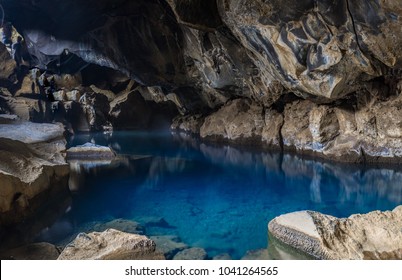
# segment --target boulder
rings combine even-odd
[[[84,233],[80,233],[72,242],[65,247],[58,258],[58,260],[160,260],[164,259],[163,255],[155,251],[155,242],[144,236],[122,232],[114,229],[109,229],[102,232],[93,232],[88,234]]]
[[[20,122],[22,123],[0,124],[0,182],[2,182],[2,191],[0,195],[0,224],[4,225],[9,224],[14,224],[31,217],[38,211],[44,207],[46,201],[53,197],[55,201],[57,197],[67,194],[68,190],[67,181],[68,181],[69,169],[64,159],[65,141],[63,136],[64,130],[61,125],[49,124],[37,124],[26,122]]]
[[[91,143],[85,143],[85,144],[69,148],[67,151],[67,159],[76,159],[74,160],[81,159],[87,160],[90,159],[111,159],[115,158],[116,154],[115,153],[110,147],[102,146]]]
[[[282,242],[309,255],[318,259],[401,259],[402,239],[402,205],[391,211],[376,211],[365,214],[359,214],[353,215],[348,218],[338,218],[311,211],[304,211],[285,214],[278,217],[269,222],[268,229],[272,236]]]

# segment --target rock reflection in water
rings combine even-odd
[[[249,251],[267,247],[267,222],[280,214],[295,211],[309,209],[340,217],[344,217],[354,213],[363,213],[378,209],[383,210],[392,209],[402,202],[402,171],[398,169],[339,164],[317,161],[288,154],[252,151],[241,148],[222,145],[210,145],[187,135],[145,134],[120,132],[106,137],[99,135],[91,135],[96,144],[119,146],[118,158],[108,162],[71,162],[72,172],[69,186],[74,192],[74,199],[71,211],[58,226],[73,225],[72,232],[76,233],[83,225],[94,222],[103,222],[121,218],[139,222],[148,236],[159,236],[164,235],[179,236],[182,241],[192,247],[204,247],[211,258],[220,254],[228,254],[235,259],[241,259]],[[149,218],[163,220],[169,227],[161,226],[157,223],[148,223]],[[88,139],[81,139],[77,136],[74,144],[84,144]],[[278,252],[277,257],[286,255]]]

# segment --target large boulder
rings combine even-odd
[[[51,197],[55,198],[62,194],[66,194],[68,190],[67,184],[69,169],[64,159],[65,144],[66,144],[63,134],[64,130],[62,126],[54,124],[37,124],[26,122],[20,123],[0,124],[0,179],[2,190],[0,197],[0,224],[4,225],[17,223],[31,216],[42,208],[45,203]]]
[[[155,251],[155,242],[144,236],[122,232],[114,229],[108,229],[103,232],[81,233],[69,244],[65,248],[61,253],[58,260],[160,260],[164,259],[163,255]]]
[[[361,215],[361,214],[352,215],[348,218],[338,218],[311,211],[303,211],[286,214],[278,217],[269,222],[268,229],[270,233],[273,237],[290,246],[318,259],[402,259],[402,205],[391,211],[384,212],[376,211]]]

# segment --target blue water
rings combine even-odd
[[[164,219],[167,225],[146,228],[146,235],[178,235],[184,243],[192,247],[202,247],[207,250],[209,257],[224,253],[230,254],[233,259],[240,259],[250,250],[267,248],[267,222],[280,214],[306,209],[314,210],[339,217],[345,217],[355,213],[364,213],[374,210],[390,210],[402,203],[402,170],[391,168],[378,168],[321,162],[285,154],[254,151],[226,146],[217,146],[206,144],[185,135],[173,135],[169,133],[152,133],[116,132],[111,136],[99,134],[74,136],[69,145],[76,145],[91,141],[101,145],[111,145],[124,159],[119,163],[82,171],[83,178],[74,190],[74,197],[71,211],[62,218],[74,227],[93,221],[108,220],[119,218],[129,219],[140,222],[152,219]]]

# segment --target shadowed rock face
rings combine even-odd
[[[182,116],[175,119],[173,127],[200,134],[211,139],[248,140],[286,149],[319,153],[332,158],[339,158],[346,154],[345,160],[358,161],[396,158],[402,156],[400,125],[398,121],[402,71],[402,9],[398,0],[383,1],[345,0],[336,1],[290,0],[283,1],[243,0],[143,0],[133,1],[91,0],[83,2],[77,0],[55,1],[17,1],[5,0],[3,4],[6,16],[23,36],[35,63],[40,67],[54,67],[60,71],[79,67],[56,66],[75,59],[82,68],[88,63],[93,64],[81,73],[83,85],[90,72],[98,71],[94,64],[117,70],[132,79],[121,80],[114,88],[94,89],[93,85],[102,84],[92,77],[91,87],[67,89],[72,97],[77,89],[80,94],[105,105],[99,106],[90,102],[78,105],[79,98],[62,106],[60,114],[66,115],[74,130],[100,130],[110,127],[120,129],[147,128],[162,110],[165,120],[171,121],[172,104]],[[38,106],[18,99],[6,112],[16,113],[15,107],[23,107],[26,116]],[[31,80],[25,78],[19,93],[26,92]],[[233,103],[250,104],[250,111],[235,105]],[[141,96],[132,94],[138,83]],[[162,105],[151,106],[151,101]],[[119,77],[111,71],[109,76]]]
[[[142,83],[148,84],[169,86],[183,82],[183,62],[180,43],[181,34],[173,14],[164,2],[155,0],[147,1],[100,1],[92,0],[83,2],[74,0],[70,1],[7,1],[3,3],[7,16],[19,30],[23,33],[31,54],[36,58],[39,65],[43,66],[66,50],[79,56],[87,62],[109,67],[120,71]]]

